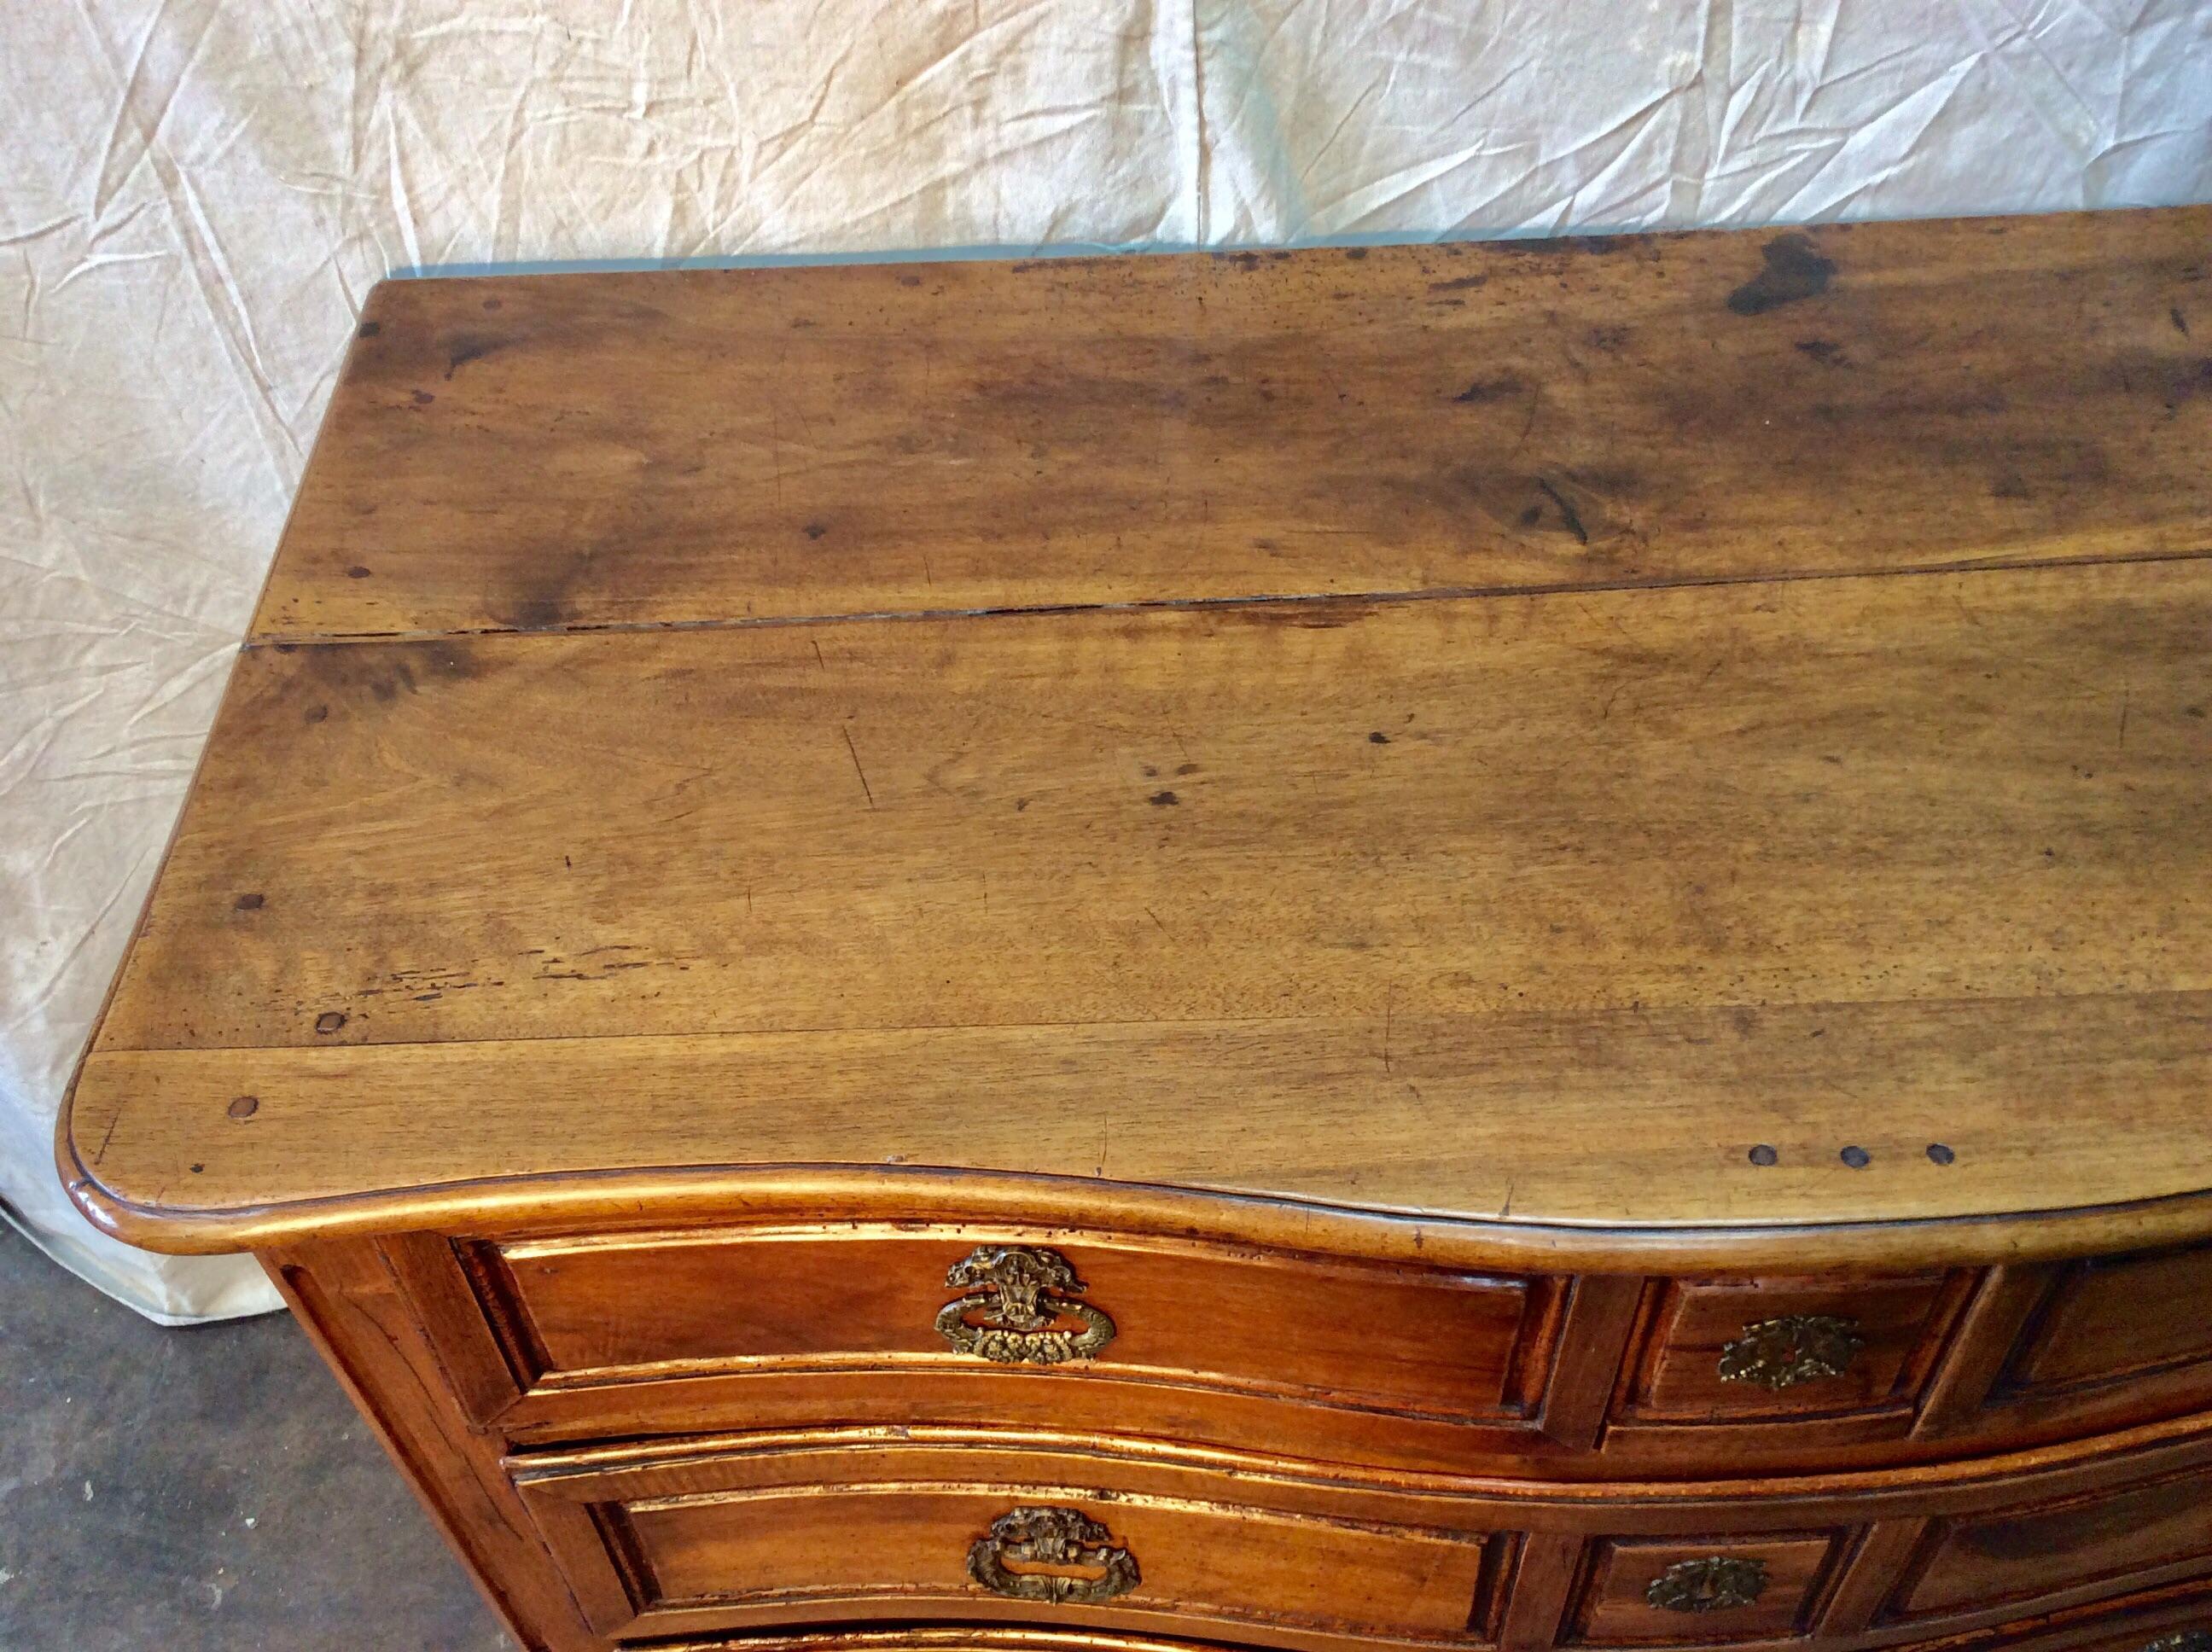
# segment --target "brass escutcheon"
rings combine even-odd
[[[1856,1321],[1826,1315],[1790,1315],[1745,1325],[1742,1335],[1723,1345],[1717,1370],[1722,1381],[1755,1382],[1778,1391],[1802,1382],[1842,1376],[1865,1344]]]
[[[1022,1505],[998,1517],[969,1551],[966,1567],[973,1581],[995,1594],[1009,1598],[1063,1604],[1097,1604],[1125,1593],[1140,1582],[1137,1559],[1126,1549],[1114,1546],[1109,1529],[1073,1508]],[[1006,1561],[1020,1564],[1082,1569],[1088,1575],[1009,1570]]]
[[[1003,1364],[1058,1364],[1073,1358],[1094,1358],[1115,1336],[1115,1323],[1103,1309],[1073,1299],[1086,1288],[1062,1254],[1046,1247],[980,1246],[947,1272],[946,1285],[969,1292],[944,1305],[935,1318],[935,1327],[956,1351]],[[1061,1317],[1081,1321],[1079,1332],[1054,1325]]]
[[[1739,1607],[1754,1603],[1767,1586],[1768,1577],[1765,1563],[1754,1558],[1717,1556],[1678,1562],[1666,1568],[1646,1588],[1646,1601],[1652,1606],[1675,1612],[1698,1613]]]

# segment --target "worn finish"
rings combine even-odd
[[[1313,252],[385,283],[373,294],[254,628],[264,640],[1498,586],[1570,586],[2207,550],[2212,482],[2204,463],[2207,209],[2154,212]]]
[[[74,1091],[61,1160],[94,1220],[174,1249],[254,1247],[526,1646],[1165,1652],[1175,1647],[2128,1651],[2203,1630],[2212,1600],[2212,361],[2194,341],[2212,213],[2195,210],[1527,246],[406,284],[375,295],[163,876]]]
[[[76,1092],[75,1142],[95,1186],[118,1203],[209,1215],[503,1176],[727,1163],[969,1167],[1237,1192],[1472,1218],[1638,1226],[1937,1218],[2154,1200],[2211,1186],[2212,793],[2212,562],[1399,604],[251,650],[241,664],[167,872]],[[533,737],[556,703],[557,745]]]

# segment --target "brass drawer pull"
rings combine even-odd
[[[966,1563],[970,1577],[985,1588],[1006,1598],[1065,1604],[1098,1604],[1125,1593],[1140,1582],[1137,1560],[1127,1550],[1113,1545],[1109,1529],[1073,1509],[1048,1506],[1018,1506],[994,1520],[988,1534],[971,1546]],[[1023,1565],[1084,1569],[1081,1573],[1008,1570],[1007,1560]]]
[[[1698,1613],[1738,1607],[1755,1603],[1765,1589],[1769,1579],[1765,1564],[1758,1559],[1718,1556],[1678,1562],[1669,1566],[1650,1583],[1646,1591],[1646,1602],[1654,1607],[1681,1613]]]
[[[1790,1315],[1746,1325],[1741,1336],[1723,1345],[1717,1370],[1722,1381],[1755,1382],[1778,1391],[1802,1382],[1844,1376],[1865,1344],[1856,1320],[1824,1315]]]
[[[944,1305],[936,1316],[935,1327],[955,1351],[1003,1364],[1058,1364],[1072,1358],[1094,1358],[1115,1336],[1115,1323],[1103,1310],[1073,1299],[1086,1288],[1063,1255],[1048,1248],[981,1246],[951,1267],[946,1275],[946,1287],[969,1292]],[[1082,1321],[1080,1332],[1054,1327],[1054,1320],[1065,1317]]]

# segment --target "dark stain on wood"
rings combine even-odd
[[[1511,398],[1524,392],[1527,387],[1523,380],[1515,375],[1509,374],[1473,382],[1463,391],[1451,398],[1455,404],[1484,404]]]
[[[1623,244],[1622,237],[1590,235],[1564,237],[1514,237],[1484,242],[1485,250],[1534,255],[1565,254],[1581,252],[1602,255],[1619,250]]]
[[[505,347],[509,341],[505,338],[477,334],[461,334],[454,337],[449,347],[445,377],[450,381],[462,367],[483,359]]]
[[[1836,271],[1835,263],[1820,254],[1811,240],[1803,234],[1791,234],[1776,237],[1763,246],[1765,267],[1758,276],[1731,292],[1726,307],[1737,315],[1753,316],[1825,293]]]

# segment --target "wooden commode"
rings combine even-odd
[[[526,1647],[543,1652],[1177,1652],[1177,1649],[1914,1649],[2212,1652],[2212,208],[1556,242],[392,282],[374,292],[153,899],[73,1089],[60,1161],[91,1219],[155,1249],[255,1252]]]

